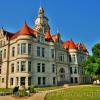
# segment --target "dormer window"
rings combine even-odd
[[[37,41],[43,43],[44,41],[44,40],[43,36],[38,35],[37,39],[39,40]]]
[[[40,36],[36,37],[38,38],[38,42],[40,42]]]

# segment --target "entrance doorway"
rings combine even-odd
[[[25,85],[25,77],[21,77],[20,82],[21,85]]]
[[[60,83],[62,83],[62,85],[65,81],[65,72],[64,68],[61,68],[59,72],[60,74]]]

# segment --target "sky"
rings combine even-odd
[[[84,42],[87,48],[91,55],[91,49],[95,43],[100,42],[100,0],[41,0],[42,3],[41,3],[43,7],[45,12],[45,16],[47,16],[49,20],[49,22],[51,29],[51,34],[53,34],[57,32],[58,29],[60,31],[62,41],[63,40],[67,40],[74,39],[72,40],[76,42],[74,43],[80,42]],[[36,17],[38,12],[38,8],[40,7],[40,0],[0,0],[0,28],[2,27],[6,30],[11,32],[15,32],[19,30],[22,26],[24,22],[25,20],[29,26],[32,27],[33,27],[35,18]]]

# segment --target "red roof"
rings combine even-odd
[[[59,38],[59,34],[57,33],[52,36],[53,41],[55,41]]]
[[[81,45],[82,47],[82,49],[85,53],[87,50],[85,46],[83,42]]]
[[[27,23],[25,22],[21,29],[17,32],[16,32],[12,38],[10,39],[14,39],[19,35],[36,35],[38,33],[36,31],[28,27]]]
[[[85,53],[87,50],[85,46],[84,43],[77,43],[76,45],[77,49],[79,46]]]
[[[10,40],[14,35],[15,34],[4,30],[3,29],[4,35],[7,35],[5,36],[9,37]]]
[[[63,42],[63,45],[65,49],[76,49],[76,47],[75,43],[71,40],[69,41],[67,41]]]
[[[44,35],[44,38],[49,41],[53,41],[53,40],[49,31],[47,29]]]

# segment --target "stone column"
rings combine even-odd
[[[25,77],[25,88],[28,88],[28,77],[29,76]]]
[[[19,78],[18,83],[19,88],[20,86],[21,77],[17,77]]]

